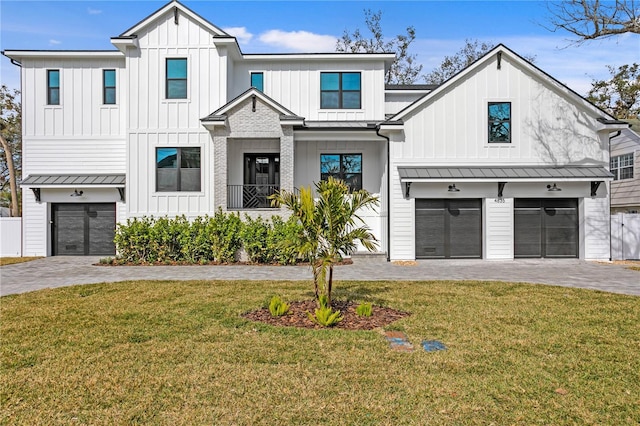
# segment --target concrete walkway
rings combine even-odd
[[[599,290],[630,295],[640,295],[640,272],[627,269],[623,265],[588,262],[572,259],[568,260],[534,259],[502,261],[468,260],[420,260],[411,265],[403,265],[386,262],[382,256],[368,257],[354,257],[353,265],[338,266],[335,276],[336,280],[491,280],[538,283]],[[100,257],[50,257],[29,262],[0,267],[0,295],[17,294],[41,289],[80,284],[134,280],[233,280],[238,279],[261,280],[312,280],[309,266],[249,266],[241,265],[219,266],[95,266]]]

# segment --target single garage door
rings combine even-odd
[[[52,204],[52,255],[115,255],[114,239],[115,233],[115,203],[69,204]]]
[[[514,257],[565,257],[574,258],[578,257],[578,199],[515,199],[514,204]]]
[[[482,254],[482,199],[463,199],[459,200],[437,199],[416,199],[416,258],[480,258]]]

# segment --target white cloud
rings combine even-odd
[[[89,15],[98,15],[102,13],[102,10],[89,8],[88,7],[87,11]]]
[[[293,31],[289,32],[278,30],[270,30],[263,33],[259,36],[259,40],[263,43],[285,49],[289,51],[300,52],[331,52],[335,51],[335,47],[337,40],[336,36],[316,34],[305,31]]]
[[[49,42],[50,45],[58,45],[62,44],[62,42],[58,40],[52,39],[50,39]]]
[[[246,27],[231,27],[227,28],[223,28],[223,31],[237,38],[240,44],[248,44],[253,38],[253,34],[247,31]]]

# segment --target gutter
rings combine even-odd
[[[380,129],[379,123],[376,127],[376,135],[383,138],[387,140],[387,192],[386,196],[387,212],[387,254],[386,258],[387,262],[390,262],[390,253],[391,247],[390,234],[390,204],[391,182],[390,150],[390,138],[379,133]]]

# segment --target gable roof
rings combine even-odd
[[[494,55],[498,55],[499,58],[503,55],[507,56],[520,67],[539,77],[565,94],[565,96],[581,104],[587,109],[606,118],[614,120],[616,119],[605,111],[590,102],[576,92],[547,73],[502,44],[498,45],[464,69],[460,71],[433,90],[394,115],[390,120],[400,120],[419,108],[430,100],[451,87],[479,68],[483,67],[487,62],[491,61]],[[600,122],[605,126],[612,125],[620,127],[618,124],[606,122],[609,120],[605,120]]]
[[[178,10],[179,11],[190,17],[212,33],[214,36],[231,37],[231,36],[218,27],[214,25],[178,1],[177,0],[173,0],[168,3],[121,34],[117,38],[126,38],[134,36],[141,30],[149,25],[154,21],[173,9],[175,14]]]
[[[252,98],[259,99],[280,114],[281,121],[288,121],[288,124],[302,124],[304,121],[304,117],[300,117],[254,87],[252,87],[241,94],[217,110],[208,115],[208,116],[201,119],[201,123],[206,126],[217,125],[224,124],[228,112],[235,107]]]

